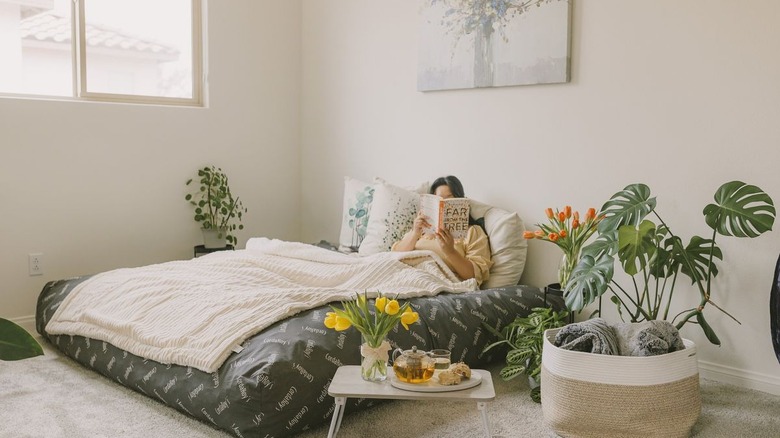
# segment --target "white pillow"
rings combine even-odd
[[[349,177],[344,177],[343,207],[341,229],[339,240],[339,251],[346,252],[352,252],[357,251],[366,235],[375,187],[374,183],[368,183]]]
[[[526,260],[528,243],[522,236],[525,230],[523,222],[518,215],[496,207],[492,207],[474,200],[470,200],[472,217],[477,218],[484,217],[485,230],[489,238],[491,250],[492,265],[489,278],[480,286],[483,289],[517,285],[523,272]]]
[[[431,186],[431,183],[428,181],[424,181],[415,186],[406,187],[406,188],[411,191],[420,194],[428,194]]]
[[[405,232],[411,228],[419,207],[419,194],[384,182],[379,182],[374,185],[374,195],[365,238],[360,245],[359,250],[360,255],[368,255],[390,250],[393,243],[401,239]]]
[[[431,184],[429,181],[424,181],[414,186],[404,186],[403,188],[410,191],[420,194],[425,194],[429,193],[430,188]],[[377,183],[390,184],[388,181],[381,177],[374,177],[374,182]]]

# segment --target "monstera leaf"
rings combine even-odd
[[[644,270],[650,259],[656,253],[656,245],[653,238],[655,234],[655,224],[648,220],[644,220],[636,227],[629,225],[621,226],[618,231],[619,250],[618,255],[624,270],[628,274],[632,276],[637,274],[640,270]]]
[[[614,256],[618,250],[618,235],[617,230],[599,234],[597,238],[591,243],[582,249],[581,256],[588,255],[596,259],[604,255]]]
[[[25,330],[13,322],[0,318],[0,360],[7,361],[14,361],[41,355],[44,354],[39,343]]]
[[[716,204],[709,204],[704,208],[705,222],[718,233],[725,236],[748,237],[754,238],[767,231],[771,230],[774,222],[776,212],[771,198],[758,187],[739,181],[732,181],[721,186],[716,192],[714,197]]]
[[[613,195],[601,208],[601,213],[606,217],[598,224],[598,229],[599,233],[604,233],[612,230],[616,230],[623,225],[639,226],[644,217],[655,209],[656,203],[655,197],[650,197],[651,192],[648,186],[644,184],[639,183],[627,186],[621,191]]]
[[[697,236],[693,236],[684,250],[690,265],[690,267],[682,253],[678,250],[674,252],[675,261],[681,265],[681,272],[689,277],[694,284],[697,280],[706,281],[707,277],[708,267],[711,272],[711,276],[714,277],[718,275],[718,269],[715,263],[715,259],[723,260],[723,255],[721,249],[715,245],[714,241]],[[710,267],[710,253],[712,253],[712,263]]]
[[[677,271],[678,265],[673,257],[675,241],[679,241],[679,238],[675,236],[669,236],[670,232],[665,225],[660,225],[655,228],[654,237],[656,246],[656,250],[654,255],[649,262],[649,273],[657,279],[666,278],[670,276]],[[682,248],[681,243],[678,247]]]
[[[573,311],[578,311],[594,301],[607,290],[607,288],[614,275],[614,257],[605,254],[596,259],[588,255],[583,256],[571,275],[565,291],[565,300],[567,308]]]

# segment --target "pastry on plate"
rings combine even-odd
[[[456,385],[460,383],[462,378],[461,375],[449,370],[445,370],[438,373],[438,379],[440,384],[447,386]]]
[[[462,362],[457,363],[453,364],[449,367],[448,371],[452,372],[466,379],[470,379],[471,375],[471,371],[470,367],[466,364]]]

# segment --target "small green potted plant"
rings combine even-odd
[[[185,200],[193,204],[195,213],[194,220],[200,224],[204,235],[204,247],[209,248],[224,248],[228,243],[235,246],[238,242],[234,232],[243,229],[241,222],[243,215],[247,210],[243,205],[239,197],[234,197],[230,188],[228,178],[221,168],[213,166],[207,166],[198,170],[198,179],[189,179],[186,183],[187,187],[193,183],[197,190],[185,196]]]
[[[5,361],[12,361],[24,359],[44,354],[40,345],[26,330],[14,323],[6,319],[0,318],[0,360]]]
[[[551,308],[533,308],[531,313],[525,317],[518,317],[500,331],[484,323],[485,328],[501,340],[485,347],[484,352],[502,345],[507,345],[509,349],[506,355],[506,366],[499,372],[503,380],[510,380],[521,374],[527,375],[531,390],[530,397],[537,403],[541,403],[541,375],[543,339],[545,330],[563,327],[568,319],[568,311],[556,311]]]
[[[598,300],[607,291],[611,292],[610,300],[616,305],[620,317],[635,322],[650,320],[670,320],[679,330],[688,322],[698,325],[712,344],[720,345],[720,340],[705,318],[703,311],[708,304],[740,323],[716,302],[711,282],[720,271],[716,261],[723,260],[722,250],[715,243],[717,235],[754,238],[772,229],[776,212],[771,197],[758,187],[739,181],[731,181],[721,186],[714,195],[715,203],[708,204],[703,210],[705,222],[712,230],[710,238],[692,236],[687,244],[671,230],[656,210],[656,198],[651,196],[650,188],[643,184],[631,184],[615,194],[602,207],[598,217],[603,217],[598,226],[598,237],[589,245],[583,248],[581,260],[572,273],[565,291],[566,303],[569,309],[576,311]],[[699,297],[677,313],[670,313],[673,293],[679,276],[689,278]],[[624,287],[613,279],[616,262],[631,279],[630,286]],[[652,216],[657,222],[647,219]]]

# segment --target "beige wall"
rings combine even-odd
[[[0,98],[0,316],[24,320],[33,315],[37,296],[46,281],[118,268],[192,257],[192,246],[201,243],[201,234],[185,199],[185,182],[198,167],[212,163],[226,170],[232,186],[249,210],[244,220],[245,230],[239,234],[240,247],[249,236],[264,235],[293,240],[299,238],[299,167],[300,1],[235,0],[209,2],[208,27],[210,100],[208,109]],[[27,275],[27,253],[44,253],[45,276],[31,277]]]
[[[468,196],[518,211],[530,224],[543,220],[543,208],[571,203],[575,208],[599,207],[610,195],[632,182],[646,182],[658,197],[660,212],[678,234],[710,236],[700,213],[721,183],[738,178],[764,188],[780,203],[780,182],[776,170],[780,155],[779,103],[780,99],[780,29],[776,25],[780,3],[770,0],[732,1],[718,0],[630,2],[616,0],[578,1],[574,4],[572,80],[569,84],[421,93],[416,90],[418,0],[395,1],[361,0],[324,1],[303,0],[302,165],[304,239],[337,238],[343,175],[367,179],[377,175],[404,185],[451,173],[462,177]],[[769,289],[780,243],[780,229],[754,240],[718,238],[726,257],[714,297],[743,323],[738,325],[710,308],[709,319],[724,343],[720,348],[707,344],[697,327],[684,328],[684,335],[698,343],[704,375],[747,385],[769,387],[780,394],[780,368],[771,347],[768,310]],[[551,245],[532,241],[524,282],[539,286],[553,281],[560,253]],[[683,282],[676,294],[692,293]]]

